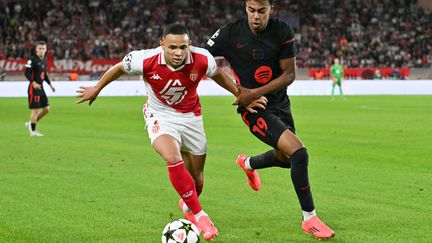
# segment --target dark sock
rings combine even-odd
[[[273,149],[262,154],[256,156],[250,157],[250,166],[254,169],[259,169],[271,167],[275,167],[290,168],[290,166],[291,166],[289,162],[285,162],[278,160],[274,154]]]
[[[36,123],[31,123],[31,127],[32,131],[35,131],[36,129]]]
[[[300,148],[295,153],[290,156],[291,168],[291,177],[296,193],[301,205],[303,211],[311,212],[315,209],[312,194],[310,188],[308,177],[308,154],[306,148]]]

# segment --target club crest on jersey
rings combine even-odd
[[[196,81],[198,77],[198,73],[194,71],[193,70],[190,74],[190,80],[194,82]]]
[[[263,49],[258,48],[254,48],[252,51],[253,58],[256,60],[260,60],[264,58],[265,54]]]

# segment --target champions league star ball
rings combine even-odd
[[[177,219],[168,223],[163,230],[162,235],[162,243],[194,243],[199,242],[199,230],[194,224],[189,221],[185,219]]]

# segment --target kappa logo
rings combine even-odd
[[[149,78],[156,80],[162,80],[162,79],[158,74],[154,74]]]
[[[192,190],[190,191],[189,191],[183,194],[182,197],[182,198],[186,198],[190,197],[193,193],[193,190]]]

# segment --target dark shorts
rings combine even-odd
[[[30,109],[34,109],[43,108],[49,106],[48,99],[43,89],[39,90],[34,89],[32,85],[29,85],[28,92],[28,105]]]
[[[256,137],[265,143],[277,149],[277,144],[280,137],[284,131],[288,129],[295,133],[295,127],[290,108],[282,110],[273,110],[269,109],[263,110],[258,110],[258,113],[253,114],[246,111],[241,112],[242,119],[249,128],[250,132]]]

